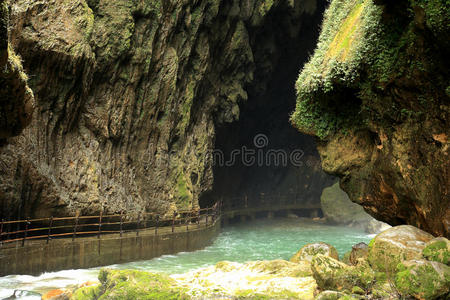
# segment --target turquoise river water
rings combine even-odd
[[[324,225],[307,219],[287,219],[259,220],[252,222],[225,227],[212,245],[202,250],[191,252],[184,252],[173,255],[167,255],[147,261],[140,261],[129,263],[109,266],[110,268],[127,269],[135,269],[171,273],[171,274],[182,273],[195,269],[209,266],[224,260],[239,262],[258,260],[288,259],[304,245],[308,243],[323,241],[332,245],[338,250],[340,256],[351,249],[352,245],[361,242],[369,242],[373,235],[369,235],[358,229],[339,226]],[[11,296],[16,289],[43,293],[52,289],[74,286],[90,280],[96,280],[99,268],[92,269],[68,270],[43,274],[39,276],[15,275],[0,277],[0,299]],[[38,298],[28,297],[22,299],[40,299]]]

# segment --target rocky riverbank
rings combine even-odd
[[[102,269],[99,275],[99,282],[88,284],[75,290],[72,295],[61,293],[65,298],[85,300],[91,299],[313,299],[444,299],[450,293],[450,242],[444,238],[437,238],[415,227],[406,225],[391,228],[379,234],[367,245],[363,243],[354,246],[351,252],[347,253],[339,260],[337,251],[333,246],[323,243],[308,244],[302,247],[290,260],[257,261],[242,263],[224,261],[210,267],[200,269],[183,274],[169,275],[158,273],[150,273],[134,270],[120,270]]]

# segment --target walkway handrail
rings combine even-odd
[[[125,213],[105,215],[101,212],[100,215],[88,216],[54,217],[20,220],[6,220],[2,219],[0,222],[0,247],[5,243],[21,242],[23,247],[28,240],[46,239],[48,244],[54,238],[72,237],[73,240],[81,236],[88,236],[97,235],[99,239],[102,235],[115,233],[121,235],[130,232],[135,232],[138,237],[140,231],[150,229],[154,230],[156,236],[159,228],[164,227],[171,226],[173,233],[175,228],[185,226],[187,231],[190,231],[189,225],[196,225],[198,229],[203,223],[199,220],[203,219],[206,227],[214,224],[214,222],[221,213],[221,205],[218,202],[211,207],[198,209],[185,210],[174,212],[172,216],[165,218],[159,214],[155,213],[149,213],[139,214],[136,220]]]

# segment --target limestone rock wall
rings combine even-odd
[[[258,47],[251,44],[249,36],[253,29],[263,25],[271,10],[284,5],[292,17],[298,20],[315,12],[315,0],[277,1],[249,0],[245,1],[193,0],[176,1],[146,0],[39,0],[33,1],[13,0],[9,2],[11,29],[9,34],[12,47],[20,54],[36,100],[36,110],[30,125],[20,136],[8,139],[8,145],[0,149],[0,209],[2,217],[42,217],[52,215],[83,214],[96,213],[103,209],[107,214],[123,210],[136,214],[143,210],[165,213],[198,205],[198,196],[211,187],[213,179],[211,160],[205,153],[214,147],[215,125],[239,119],[239,105],[248,98],[245,87],[254,77],[254,51]],[[270,60],[270,49],[259,49],[260,55],[267,55],[267,69],[275,62]]]

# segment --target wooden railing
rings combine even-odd
[[[172,232],[179,227],[185,227],[186,231],[203,226],[207,227],[213,224],[221,212],[221,205],[219,202],[209,208],[196,209],[185,211],[174,212],[171,217],[162,217],[158,214],[154,213],[150,213],[140,214],[134,218],[123,213],[109,215],[101,213],[95,216],[52,217],[36,219],[16,220],[0,220],[0,247],[4,244],[18,242],[23,246],[30,240],[45,240],[48,244],[52,239],[59,238],[70,238],[74,240],[79,237],[96,236],[100,239],[102,235],[109,234],[120,234],[121,237],[124,233],[135,232],[137,237],[144,230],[153,230],[155,235],[163,228]]]

